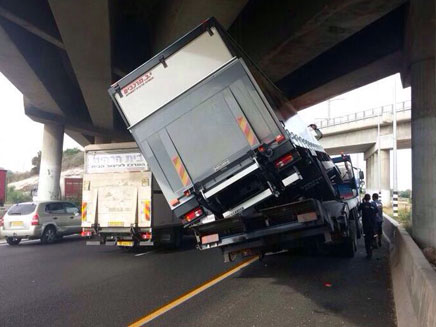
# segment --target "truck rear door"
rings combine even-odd
[[[215,174],[230,164],[246,159],[247,153],[256,148],[262,143],[269,143],[281,132],[249,76],[241,61],[235,60],[211,77],[187,92],[183,96],[163,108],[158,112],[131,128],[133,134],[145,156],[168,201],[182,196],[184,191],[192,186]],[[248,161],[247,166],[252,163]]]

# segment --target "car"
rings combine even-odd
[[[6,240],[9,245],[18,245],[23,238],[32,239],[40,239],[42,244],[47,244],[52,243],[66,235],[76,234],[81,232],[81,219],[79,209],[72,203],[64,201],[38,201],[34,202],[19,203],[10,207],[2,219],[0,219],[0,233]]]

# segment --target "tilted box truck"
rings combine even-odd
[[[155,180],[137,146],[134,142],[124,143],[98,144],[86,146],[84,153],[85,157],[83,183],[82,218],[82,235],[91,239],[87,243],[91,245],[116,245],[122,247],[147,246],[157,244],[178,244],[181,239],[182,230],[180,221],[174,217]]]
[[[148,163],[174,215],[195,232],[200,250],[220,245],[226,255],[248,248],[261,248],[247,242],[263,243],[277,235],[294,231],[294,235],[322,236],[328,241],[338,225],[337,219],[348,220],[344,216],[336,185],[342,182],[338,169],[286,99],[227,35],[220,25],[212,17],[110,87],[109,93]],[[289,133],[276,116],[285,111],[290,118],[287,122]],[[345,238],[350,238],[350,232],[346,221],[341,232]],[[288,213],[277,215],[277,211]]]

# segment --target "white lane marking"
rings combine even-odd
[[[150,251],[146,252],[133,255],[136,257],[137,257],[152,253],[156,252],[154,251]]]

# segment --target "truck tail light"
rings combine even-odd
[[[199,217],[203,215],[203,211],[201,207],[199,207],[191,211],[184,215],[184,219],[188,222],[192,221],[194,219]]]
[[[92,230],[87,229],[83,228],[81,234],[82,237],[91,237],[93,234]]]
[[[289,153],[276,160],[275,163],[275,167],[277,168],[281,168],[288,164],[289,163],[293,160],[293,156]]]
[[[39,215],[37,213],[32,217],[31,224],[32,226],[39,225]]]
[[[285,141],[285,136],[281,134],[280,133],[277,137],[276,135],[275,141],[278,143],[281,143],[284,139]]]
[[[141,239],[145,240],[149,240],[153,237],[152,236],[151,232],[145,232],[140,234]]]

